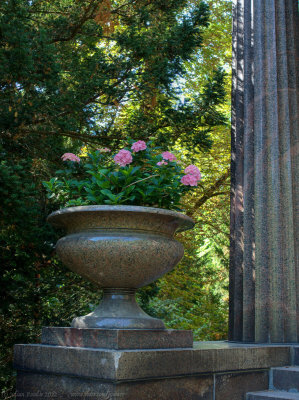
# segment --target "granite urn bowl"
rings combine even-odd
[[[194,227],[194,223],[192,219],[178,212],[156,208],[133,206],[114,206],[96,205],[64,208],[49,215],[48,220],[52,226],[66,229],[66,235],[57,242],[56,249],[57,255],[68,268],[90,281],[98,285],[103,291],[103,298],[99,306],[91,313],[85,316],[75,318],[72,322],[72,326],[78,328],[139,329],[165,329],[163,322],[147,315],[138,305],[135,300],[135,293],[137,289],[149,284],[173,269],[183,256],[184,250],[182,244],[174,239],[174,234]]]

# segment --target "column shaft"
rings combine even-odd
[[[298,163],[299,151],[298,109],[299,81],[299,52],[298,5],[296,0],[234,0],[233,35],[232,171],[231,220],[230,312],[230,340],[265,342],[297,342],[299,338],[299,267],[298,260],[299,204],[298,189],[299,167]]]

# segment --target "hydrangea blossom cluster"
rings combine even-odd
[[[188,174],[186,175],[184,175],[181,179],[182,184],[186,186],[197,186],[198,182],[198,181],[194,175]]]
[[[176,161],[177,159],[175,155],[170,152],[166,151],[162,153],[162,156],[164,160],[172,161]]]
[[[132,163],[133,159],[130,151],[122,149],[114,156],[114,159],[115,163],[123,167],[124,167],[129,164]]]
[[[131,152],[128,150],[121,149],[114,157],[114,159],[115,163],[123,167],[127,165],[132,163],[133,160]],[[133,143],[131,147],[132,152],[137,152],[145,150],[147,147],[146,143],[142,140],[138,140],[138,141]]]
[[[187,175],[184,175],[181,179],[182,184],[192,186],[197,186],[199,181],[201,180],[201,175],[200,171],[196,166],[192,164],[185,168],[184,173]]]
[[[146,143],[144,141],[140,140],[136,141],[138,142],[133,143],[133,144],[131,148],[134,152],[138,152],[146,149],[147,147]]]
[[[184,174],[189,174],[194,176],[199,180],[201,179],[201,175],[200,170],[196,166],[191,164],[190,166],[189,164],[189,166],[185,168],[184,172],[186,173]]]
[[[61,157],[62,160],[65,161],[71,161],[75,162],[80,163],[80,161],[81,161],[79,157],[72,153],[64,153]]]

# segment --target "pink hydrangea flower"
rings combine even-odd
[[[165,161],[163,160],[161,161],[156,164],[158,166],[167,165],[169,164]]]
[[[146,149],[147,147],[146,143],[144,141],[140,140],[136,141],[138,142],[133,143],[133,144],[131,148],[134,152],[138,152]]]
[[[166,151],[167,152],[163,152],[162,155],[162,156],[164,160],[175,161],[177,159],[175,155],[170,152]]]
[[[114,159],[115,163],[123,167],[131,163],[132,163],[133,159],[130,151],[122,149],[114,156]]]
[[[195,176],[199,182],[200,178],[201,180],[201,173],[199,169],[194,165],[190,165],[186,167],[184,171],[186,173],[184,174],[189,174]]]
[[[102,153],[110,152],[112,151],[108,148],[107,147],[103,148],[99,148],[96,150]]]
[[[67,161],[67,160],[76,162],[80,163],[80,161],[81,161],[79,157],[72,153],[66,153],[62,155],[61,158],[63,161]]]
[[[198,182],[198,180],[194,175],[188,174],[186,175],[184,175],[181,179],[182,184],[188,186],[188,185],[191,186],[197,186]]]

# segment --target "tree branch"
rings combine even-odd
[[[74,26],[69,28],[73,28],[69,36],[64,38],[62,37],[57,37],[52,39],[51,43],[54,43],[68,41],[72,40],[76,35],[85,22],[93,17],[93,15],[99,4],[99,0],[91,0],[90,4],[89,5],[84,11],[84,13],[81,19],[78,24]]]
[[[197,210],[207,201],[212,197],[217,195],[227,193],[225,192],[221,192],[217,194],[218,189],[223,185],[230,175],[230,169],[228,169],[215,183],[206,190],[202,197],[199,198],[196,202],[191,212],[191,216],[194,215]]]
[[[69,131],[71,132],[55,131],[48,131],[32,130],[26,129],[28,130],[20,130],[17,132],[23,134],[28,134],[49,135],[54,135],[70,137],[76,139],[81,140],[88,143],[88,142],[92,143],[94,142],[98,143],[101,139],[118,139],[118,136],[101,136],[95,135],[93,136],[76,132]]]
[[[230,233],[228,232],[226,232],[220,229],[220,228],[209,221],[204,219],[201,219],[201,222],[204,224],[211,226],[213,229],[219,233],[224,235],[228,237],[228,238],[230,237]]]

